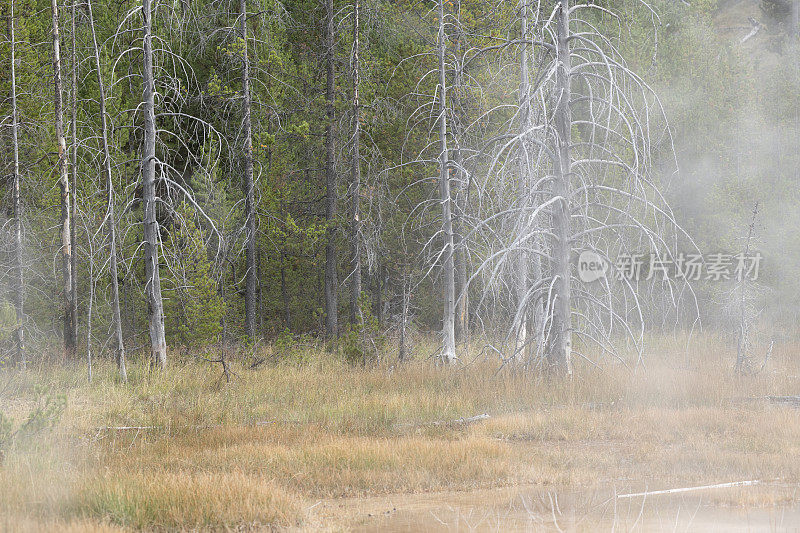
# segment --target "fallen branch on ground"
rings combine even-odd
[[[796,395],[792,396],[760,396],[754,397],[734,398],[731,400],[735,402],[758,401],[768,401],[774,404],[780,404],[800,408],[800,395]]]
[[[740,44],[742,44],[746,42],[757,34],[762,28],[762,24],[749,16],[748,20],[750,21],[752,28],[750,32],[745,36],[741,39]]]
[[[794,407],[800,407],[800,396],[767,396],[766,399],[773,403],[781,404],[790,405]]]
[[[421,423],[409,423],[401,424],[397,427],[411,427],[434,426],[445,426],[464,425],[468,425],[491,418],[491,416],[485,413],[478,415],[450,420],[443,420]]]
[[[669,489],[654,491],[649,491],[617,495],[617,499],[626,498],[643,497],[655,495],[670,494],[694,491],[711,489],[726,488],[757,485],[762,481],[758,480],[750,480],[748,481],[744,481],[724,483],[719,484]]]

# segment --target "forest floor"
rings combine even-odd
[[[579,367],[571,381],[497,370],[496,362],[475,362],[455,368],[436,368],[429,362],[353,367],[311,347],[289,362],[248,367],[251,360],[234,361],[231,383],[221,380],[219,367],[195,358],[175,355],[167,370],[151,373],[144,365],[130,364],[128,385],[117,382],[112,364],[98,362],[92,384],[87,383],[84,365],[48,366],[0,373],[0,410],[17,426],[50,395],[66,395],[68,407],[53,428],[5,442],[0,465],[0,530],[111,531],[123,529],[261,529],[415,531],[421,530],[632,529],[707,529],[713,524],[726,531],[737,528],[787,530],[800,524],[800,409],[773,397],[800,395],[800,346],[777,345],[765,371],[738,378],[732,371],[731,355],[717,339],[705,337],[693,340],[687,353],[680,342],[652,342],[647,366],[634,372],[618,364]],[[757,484],[663,495],[624,496],[628,493],[755,480]]]

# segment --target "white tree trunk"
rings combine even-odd
[[[443,257],[443,277],[444,281],[443,296],[444,301],[442,341],[443,341],[442,359],[443,363],[452,363],[456,360],[455,345],[455,278],[452,203],[449,175],[449,154],[447,142],[447,106],[446,99],[447,89],[446,78],[445,43],[444,0],[439,0],[438,6],[439,24],[437,44],[439,79],[439,103],[440,169],[439,183],[442,208],[444,244]]]
[[[103,167],[106,179],[107,204],[106,221],[109,238],[110,267],[112,294],[112,318],[116,348],[116,360],[120,377],[123,382],[127,381],[126,361],[121,319],[118,274],[118,259],[117,255],[114,188],[109,143],[109,132],[106,105],[106,96],[99,55],[100,51],[98,45],[94,21],[91,0],[86,0],[88,10],[99,93],[101,128],[101,136],[103,152]]]
[[[71,178],[71,202],[70,206],[71,232],[70,240],[74,249],[76,241],[76,227],[77,223],[75,218],[77,211],[77,89],[77,73],[78,69],[77,50],[77,31],[76,26],[77,2],[72,2],[71,25],[72,40],[71,61],[71,123],[70,127],[71,139],[71,160],[70,164]],[[71,256],[70,296],[71,302],[70,315],[73,337],[77,349],[78,335],[77,310],[77,283],[76,252],[73,248]]]
[[[152,34],[152,9],[151,0],[143,0],[142,12],[143,18],[143,98],[142,107],[144,115],[144,141],[142,157],[144,247],[147,302],[152,363],[163,368],[166,364],[166,347],[163,305],[161,293],[158,252],[159,248],[159,226],[156,215],[156,134],[154,92]]]
[[[11,121],[13,152],[12,200],[14,245],[13,260],[13,271],[14,303],[16,318],[15,338],[17,363],[24,370],[27,364],[24,340],[24,279],[22,265],[22,210],[20,194],[21,184],[19,165],[18,114],[16,83],[16,54],[14,0],[10,0],[10,49],[11,83],[12,117]]]
[[[362,315],[360,307],[360,299],[362,283],[361,277],[361,243],[360,196],[361,192],[360,151],[360,103],[359,99],[360,73],[360,59],[359,52],[360,40],[359,36],[360,10],[359,0],[354,0],[353,25],[353,32],[354,36],[352,73],[353,93],[352,109],[353,113],[353,141],[351,186],[352,204],[352,218],[351,222],[352,250],[351,297],[351,313],[350,320],[353,325],[362,320]]]
[[[468,201],[470,178],[465,170],[463,152],[461,146],[464,128],[464,124],[468,118],[468,114],[465,108],[467,104],[464,100],[464,80],[465,58],[463,46],[464,33],[459,19],[457,26],[457,39],[455,45],[455,60],[457,64],[454,75],[454,86],[456,90],[453,103],[456,111],[456,124],[451,128],[455,142],[453,153],[458,186],[453,194],[454,198],[455,212],[453,216],[454,230],[455,260],[456,278],[458,290],[458,298],[456,303],[457,327],[458,338],[465,354],[469,352],[469,294],[468,255],[465,223],[468,207]],[[456,12],[460,14],[460,6],[456,6]]]
[[[518,196],[522,204],[524,216],[532,209],[538,199],[532,191],[536,180],[534,175],[535,167],[530,158],[536,153],[530,141],[532,122],[531,89],[529,64],[531,60],[532,47],[528,42],[531,38],[529,31],[530,10],[526,1],[522,0],[520,7],[520,37],[523,41],[519,55],[520,71],[519,107],[520,121],[520,134],[519,187]],[[540,349],[543,345],[543,302],[539,299],[530,300],[531,281],[537,282],[542,279],[541,256],[521,249],[517,258],[516,296],[519,313],[519,323],[515,325],[516,336],[515,349],[516,362],[527,361],[534,348]],[[538,246],[542,243],[537,235],[527,239],[525,247]],[[523,227],[528,231],[537,231],[540,224],[528,225],[526,220]],[[531,341],[529,329],[531,324],[534,329],[535,340]]]
[[[556,155],[557,159],[553,184],[553,195],[562,199],[555,206],[553,213],[553,221],[555,233],[553,247],[553,273],[556,278],[554,287],[553,332],[554,337],[548,355],[550,365],[557,372],[570,375],[572,371],[571,358],[572,338],[570,268],[571,234],[570,226],[571,126],[570,99],[571,95],[570,82],[571,66],[569,44],[569,0],[561,0],[557,15],[557,47],[556,96],[558,103],[555,111]]]
[[[528,37],[528,9],[526,0],[522,0],[520,8],[520,37],[523,41],[519,55],[520,69],[520,85],[518,102],[520,118],[520,150],[519,163],[518,198],[524,209],[523,213],[530,207],[529,200],[531,183],[526,139],[527,131],[530,126],[530,88],[528,68],[528,46],[526,41]],[[527,305],[525,301],[529,288],[530,254],[521,249],[517,254],[516,279],[517,314],[518,322],[515,326],[516,338],[514,356],[515,362],[520,363],[524,361],[527,349],[527,334],[528,318]]]
[[[52,53],[54,96],[54,123],[58,149],[58,170],[61,201],[61,226],[60,230],[63,307],[63,331],[64,355],[68,358],[74,355],[76,347],[76,340],[73,336],[73,322],[75,318],[72,313],[73,308],[72,299],[72,236],[70,210],[71,206],[67,151],[63,119],[63,88],[61,72],[61,43],[60,38],[58,5],[57,0],[51,0],[52,28]]]

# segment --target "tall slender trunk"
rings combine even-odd
[[[60,222],[62,283],[63,301],[63,328],[64,356],[70,358],[75,354],[76,340],[73,335],[72,292],[72,238],[70,210],[71,206],[68,166],[68,158],[63,119],[63,97],[61,67],[61,42],[60,38],[58,4],[57,0],[51,0],[52,26],[52,41],[53,45],[52,54],[54,93],[54,122],[58,148],[58,170],[61,201],[61,218]]]
[[[457,284],[459,288],[457,306],[457,325],[461,343],[466,354],[469,350],[469,323],[468,258],[465,236],[465,218],[468,205],[469,179],[465,171],[463,153],[461,146],[464,118],[467,113],[464,107],[466,103],[463,97],[463,89],[464,63],[462,43],[463,35],[459,25],[455,56],[459,63],[455,72],[454,86],[456,89],[454,105],[458,118],[454,128],[456,144],[454,151],[458,187],[455,193],[455,202],[456,210],[454,222],[455,262]]]
[[[109,141],[105,86],[103,81],[99,55],[100,51],[98,45],[93,15],[91,0],[86,0],[88,10],[99,93],[101,129],[101,136],[103,152],[103,165],[106,181],[107,207],[107,228],[109,239],[109,244],[112,298],[112,307],[114,338],[116,345],[116,360],[120,377],[123,382],[127,381],[126,361],[121,318],[118,270],[117,241],[115,218],[115,204]]]
[[[13,168],[12,183],[12,207],[14,240],[13,269],[14,303],[16,318],[15,338],[17,363],[24,370],[26,366],[26,359],[24,339],[24,280],[22,264],[22,209],[20,196],[21,182],[19,167],[18,114],[16,83],[16,51],[14,10],[15,6],[15,0],[10,0],[10,51],[11,83],[12,117]]]
[[[246,284],[245,299],[246,333],[252,342],[256,339],[256,303],[257,281],[256,256],[256,222],[254,198],[253,157],[252,141],[250,71],[247,37],[247,21],[246,0],[239,0],[239,13],[240,35],[242,39],[242,103],[244,144],[243,148],[244,168],[244,178],[243,182],[245,197],[246,261]]]
[[[520,66],[520,88],[519,93],[520,131],[519,186],[518,195],[525,213],[534,206],[536,198],[531,190],[534,184],[534,168],[530,160],[530,139],[532,122],[531,111],[531,91],[529,65],[531,48],[528,44],[529,18],[529,7],[525,0],[522,0],[520,7],[520,33],[523,40],[519,56]],[[533,317],[532,324],[536,329],[536,347],[540,347],[543,342],[542,338],[543,330],[541,326],[543,313],[541,300],[528,301],[531,280],[538,282],[541,278],[540,255],[521,250],[518,255],[516,291],[520,322],[516,326],[516,340],[515,355],[518,361],[527,360],[530,351],[529,328],[531,313]],[[536,246],[539,240],[536,236],[530,237],[525,246]],[[531,227],[528,231],[536,231],[537,227]]]
[[[470,333],[469,318],[468,263],[467,244],[464,237],[466,232],[465,224],[463,218],[466,214],[467,208],[467,199],[468,179],[463,171],[459,171],[459,181],[461,185],[456,194],[456,204],[459,214],[454,237],[458,244],[456,251],[456,271],[459,290],[456,313],[460,342],[465,353],[469,352]],[[455,155],[456,164],[461,168],[463,164],[463,156],[460,148]]]
[[[359,25],[360,11],[359,0],[354,0],[353,25],[353,33],[354,37],[352,73],[353,93],[352,109],[353,115],[353,140],[351,188],[352,202],[352,217],[351,221],[352,249],[351,297],[350,322],[354,324],[361,320],[360,297],[362,288],[361,265],[361,235],[360,202],[361,175],[360,168],[360,113],[359,90],[360,81],[359,32]]]
[[[407,335],[407,331],[410,297],[410,290],[406,265],[403,265],[402,274],[403,275],[402,282],[401,320],[400,326],[399,353],[399,361],[402,362],[408,358]]]
[[[738,281],[740,316],[737,349],[737,356],[735,368],[736,372],[740,373],[744,370],[747,363],[748,333],[747,299],[748,287],[747,283],[748,279],[746,273],[740,272]],[[750,245],[753,235],[756,219],[758,212],[758,203],[757,201],[752,214],[752,220],[749,226],[742,257],[746,259],[749,255],[750,251]]]
[[[152,363],[156,366],[163,368],[166,364],[166,347],[163,304],[161,293],[158,252],[159,246],[159,225],[156,214],[156,135],[153,66],[152,31],[152,7],[151,0],[143,0],[142,12],[143,18],[143,97],[142,107],[144,116],[144,138],[142,158],[144,249],[147,300]]]
[[[569,0],[561,0],[557,15],[557,44],[556,95],[558,104],[555,110],[556,155],[557,159],[553,184],[553,194],[563,199],[556,204],[553,213],[554,232],[553,255],[554,264],[553,273],[557,277],[554,286],[553,334],[554,338],[548,354],[549,362],[554,371],[568,375],[572,373],[571,357],[572,341],[570,266],[570,194],[571,160],[570,145],[571,141],[570,82],[571,68],[569,44]]]
[[[383,265],[378,258],[375,270],[374,280],[372,284],[373,288],[373,314],[379,324],[383,324],[383,286],[384,288],[383,278],[385,274],[385,270]]]
[[[78,68],[77,57],[77,34],[76,29],[77,1],[73,1],[71,11],[71,38],[72,42],[71,53],[71,122],[70,126],[71,138],[71,160],[70,164],[71,178],[71,198],[70,213],[71,223],[70,227],[71,231],[70,240],[74,248],[76,241],[77,185],[77,75]],[[71,261],[70,292],[71,306],[69,311],[72,328],[72,336],[77,346],[78,333],[77,310],[77,271],[76,267],[77,257],[75,249],[70,255]]]
[[[88,382],[91,383],[93,376],[93,363],[92,340],[92,325],[95,282],[94,273],[94,256],[90,240],[88,244],[90,251],[88,265],[88,283],[89,289],[86,322],[86,354]]]
[[[284,235],[283,239],[280,245],[279,258],[280,281],[281,287],[281,297],[283,308],[285,327],[288,331],[292,329],[290,307],[290,297],[288,289],[286,276],[287,262],[288,257],[287,252],[287,242],[288,238]],[[286,202],[285,198],[286,192],[286,188],[281,188],[279,199],[280,211],[280,220],[286,221]]]
[[[443,315],[443,339],[442,362],[451,363],[456,359],[455,346],[455,278],[452,203],[449,175],[449,154],[447,142],[447,108],[446,97],[447,91],[446,78],[445,43],[444,0],[439,0],[438,6],[439,24],[437,43],[437,47],[439,78],[439,104],[440,170],[439,183],[442,208],[444,244],[443,257],[444,282],[443,295],[444,304]]]
[[[526,0],[522,0],[520,8],[520,35],[522,42],[519,56],[520,68],[520,86],[518,100],[520,119],[520,136],[519,175],[517,197],[521,204],[523,220],[529,207],[529,187],[531,187],[526,138],[527,130],[530,125],[530,85],[528,77],[528,47],[527,43],[528,23],[528,10]],[[529,289],[529,263],[530,255],[524,250],[519,250],[517,254],[516,277],[516,284],[517,314],[518,322],[515,326],[516,338],[514,356],[515,362],[522,362],[526,359],[528,326],[526,297]]]
[[[325,330],[328,337],[338,337],[338,291],[337,258],[335,239],[335,221],[337,209],[337,201],[336,178],[334,164],[334,112],[335,84],[334,55],[334,11],[333,0],[326,0],[326,26],[325,35],[327,60],[326,65],[326,113],[327,119],[325,135],[326,139],[326,156],[325,165],[326,187],[326,211],[327,233],[325,268],[325,307],[326,311]]]
[[[286,253],[282,250],[280,253],[280,269],[281,291],[281,295],[283,306],[284,320],[286,329],[291,331],[291,325],[290,302],[286,279]]]

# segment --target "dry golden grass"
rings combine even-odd
[[[0,467],[0,528],[8,530],[62,529],[66,530],[279,528],[320,526],[317,503],[337,498],[437,491],[463,491],[515,485],[572,491],[655,488],[751,479],[781,479],[781,490],[736,490],[718,497],[725,504],[772,505],[794,501],[793,485],[800,481],[800,411],[749,398],[798,393],[800,386],[796,346],[777,346],[768,372],[739,378],[731,372],[731,356],[717,339],[702,337],[685,353],[685,340],[653,342],[647,368],[634,371],[610,364],[602,370],[582,366],[572,381],[497,371],[493,361],[455,369],[438,369],[425,363],[364,369],[347,366],[320,351],[307,354],[303,365],[281,364],[251,370],[235,364],[236,376],[229,385],[218,380],[219,370],[195,361],[176,361],[162,374],[132,364],[130,384],[117,383],[112,365],[98,364],[94,382],[87,385],[83,369],[46,367],[0,376],[2,410],[13,418],[23,417],[33,400],[35,383],[68,396],[68,408],[55,431],[13,444]],[[489,412],[492,418],[475,424],[431,424]],[[104,426],[154,426],[139,430],[113,430]]]

